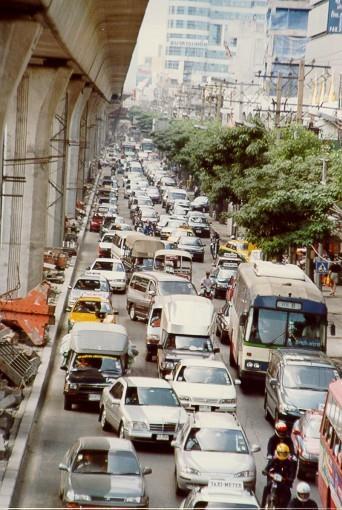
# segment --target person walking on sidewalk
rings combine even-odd
[[[330,264],[329,271],[329,275],[331,283],[331,290],[330,295],[334,296],[336,292],[336,287],[338,282],[339,274],[341,270],[341,266],[338,263],[336,257],[335,257],[334,261]]]

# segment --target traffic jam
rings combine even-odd
[[[175,495],[178,508],[201,509],[318,508],[328,492],[327,465],[335,461],[341,475],[342,454],[341,437],[341,385],[339,369],[327,355],[327,309],[322,294],[298,266],[264,261],[260,249],[241,239],[221,240],[213,225],[208,197],[190,194],[169,162],[162,161],[154,150],[152,140],[140,144],[128,141],[106,147],[100,160],[94,199],[87,229],[97,243],[91,263],[78,274],[70,288],[66,311],[67,330],[60,343],[59,366],[64,372],[63,396],[65,413],[73,414],[84,408],[94,411],[103,434],[91,430],[72,444],[59,463],[59,496],[65,508],[109,507],[148,508],[152,496],[149,480],[154,478],[158,484],[159,472],[145,464],[145,451],[164,452],[172,459]],[[266,445],[251,439],[239,417],[239,395],[247,393],[255,385],[262,388],[264,417],[273,428]],[[328,392],[336,404],[325,405]],[[139,328],[139,336],[130,334],[130,327]],[[325,461],[319,460],[323,445],[325,449]],[[125,309],[117,307],[123,299]]]

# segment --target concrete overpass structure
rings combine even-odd
[[[84,184],[89,177],[90,162],[97,157],[105,140],[107,115],[111,101],[120,99],[127,71],[148,0],[0,0],[0,283],[0,294],[20,286],[16,295],[22,296],[41,281],[42,277],[44,247],[61,247],[64,233],[64,217],[75,217],[76,202],[82,198]]]

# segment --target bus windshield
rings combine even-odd
[[[246,333],[246,341],[252,343],[261,344],[268,347],[272,345],[279,346],[299,347],[320,349],[325,341],[325,318],[321,316],[307,313],[259,308],[251,308]]]

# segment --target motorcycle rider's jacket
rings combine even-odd
[[[291,488],[294,480],[296,476],[296,464],[292,459],[281,460],[277,459],[279,458],[275,458],[270,461],[265,469],[267,471],[268,477],[270,472],[280,474],[283,478],[282,485],[286,485],[287,487]]]
[[[296,497],[289,502],[288,509],[301,509],[312,510],[316,510],[319,508],[318,507],[315,501],[311,499],[309,499],[306,501],[301,501]]]
[[[210,288],[213,286],[213,283],[211,279],[210,278],[204,277],[203,279],[202,277],[201,283],[201,287]]]

